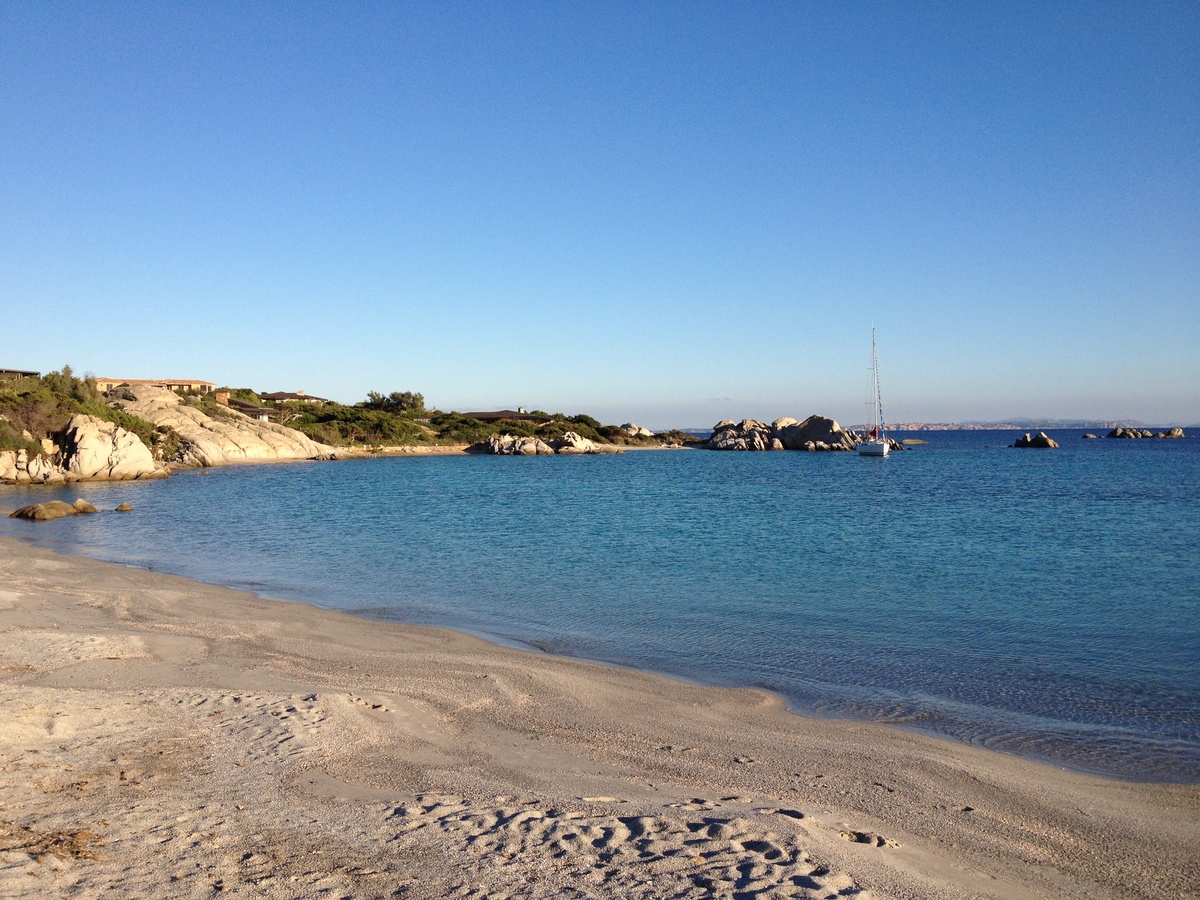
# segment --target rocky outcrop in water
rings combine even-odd
[[[592,440],[585,438],[574,432],[566,432],[559,438],[550,443],[556,453],[566,455],[593,454],[597,452],[596,444]]]
[[[746,419],[737,424],[731,420],[724,420],[715,425],[711,436],[706,445],[709,449],[732,451],[759,451],[773,449],[783,449],[783,445],[775,436],[772,426],[760,421]]]
[[[487,441],[475,446],[475,451],[495,455],[569,455],[592,454],[600,452],[598,447],[593,441],[573,432],[566,432],[562,436],[547,443],[539,438],[529,436],[493,435]]]
[[[1118,427],[1107,433],[1106,438],[1133,439],[1149,438],[1168,439],[1177,439],[1185,437],[1183,429],[1179,427],[1175,427],[1156,433],[1149,430],[1133,428]]]
[[[486,442],[476,447],[483,452],[494,455],[522,455],[526,456],[541,455],[554,455],[554,449],[538,438],[525,436],[519,436],[505,435],[493,435]]]
[[[211,417],[199,409],[188,405],[174,392],[147,386],[125,387],[119,402],[129,412],[158,426],[174,429],[183,445],[180,464],[194,466],[218,466],[241,461],[302,459],[332,459],[344,454],[333,447],[315,442],[299,431],[280,425],[253,419],[234,410],[222,408],[219,417]]]
[[[0,453],[0,482],[11,484],[52,484],[88,480],[128,480],[163,477],[168,473],[154,458],[150,451],[136,435],[116,425],[85,414],[73,416],[57,443],[43,441],[44,454],[31,457],[25,449]]]
[[[47,521],[70,516],[97,513],[96,507],[80,497],[71,504],[59,500],[47,501],[27,505],[9,514],[9,517],[31,521]]]
[[[749,419],[736,422],[725,420],[714,426],[712,436],[701,446],[715,450],[745,451],[782,450],[800,450],[812,452],[852,451],[864,438],[856,433],[842,428],[835,419],[813,414],[801,422],[791,418],[780,418],[769,424]],[[895,450],[903,449],[900,444],[889,439],[889,446]]]
[[[24,506],[11,513],[9,517],[31,521],[47,521],[74,515],[79,515],[82,511],[74,506],[63,501],[54,500]]]
[[[1017,439],[1012,446],[1014,448],[1058,448],[1059,444],[1043,432],[1038,432],[1035,436],[1028,433]]]

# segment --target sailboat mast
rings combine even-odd
[[[877,439],[883,440],[883,423],[882,404],[879,387],[878,361],[875,330],[873,327],[872,335],[873,379],[873,393],[875,404],[875,426]]]

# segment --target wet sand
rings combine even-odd
[[[7,897],[317,897],[673,897],[1044,898],[1200,896],[1200,786],[1134,784],[1098,778],[878,725],[806,719],[788,713],[778,698],[756,691],[698,687],[660,677],[497,646],[457,632],[377,622],[132,568],[58,554],[0,537],[0,895]]]

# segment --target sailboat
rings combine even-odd
[[[858,444],[857,451],[860,455],[886,457],[889,450],[889,444],[884,433],[883,417],[879,386],[878,359],[876,345],[875,328],[872,333],[873,378],[872,385],[875,420],[874,426],[867,433],[867,439]]]

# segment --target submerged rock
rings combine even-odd
[[[115,508],[115,511],[121,512],[125,512],[132,511],[133,508],[132,505],[127,502],[123,502]]]
[[[79,514],[81,512],[70,504],[57,500],[53,500],[24,506],[11,513],[9,517],[33,521],[46,521]]]

